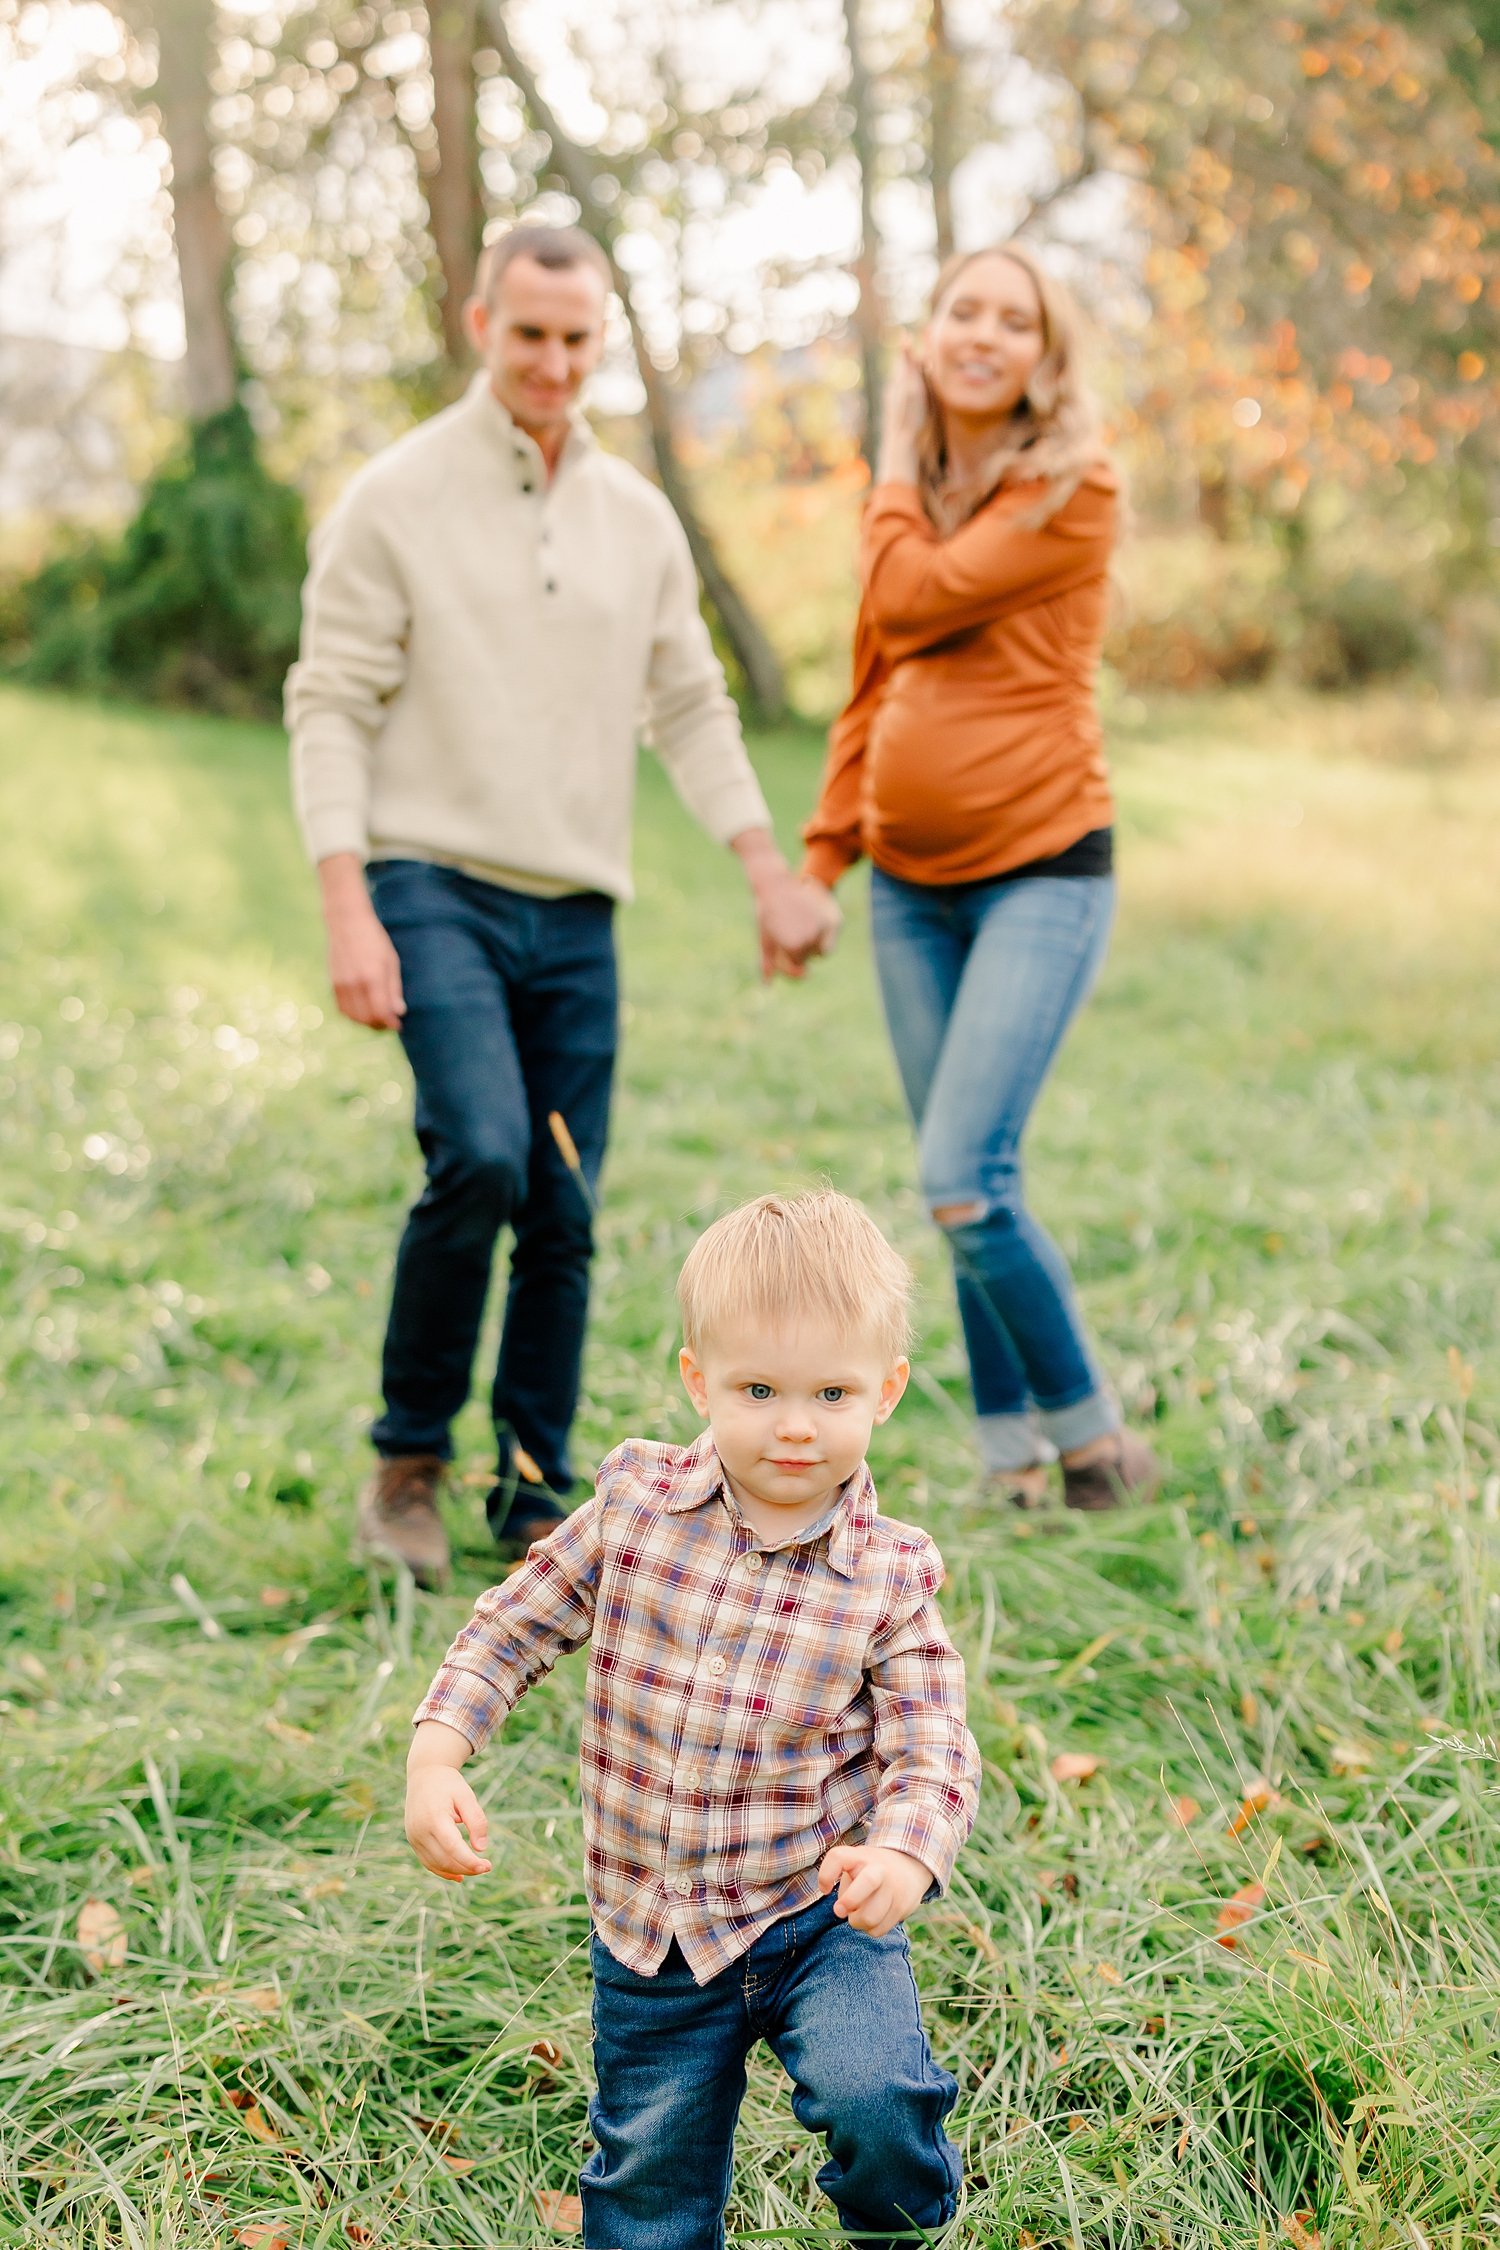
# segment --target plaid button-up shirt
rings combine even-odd
[[[616,1449],[600,1470],[595,1498],[531,1551],[522,1569],[482,1595],[414,1717],[451,1726],[477,1748],[559,1655],[591,1640],[581,1758],[587,1886],[596,1929],[611,1953],[637,1973],[654,1974],[675,1936],[698,1983],[726,1968],[772,1923],[816,1898],[821,1857],[839,1841],[862,1841],[911,1854],[945,1887],[976,1808],[980,1761],[964,1722],[964,1673],[935,1604],[942,1559],[925,1533],[880,1517],[868,1467],[849,1480],[824,1520],[773,1545],[739,1517],[709,1436],[687,1449],[633,1440]]]

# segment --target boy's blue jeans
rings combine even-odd
[[[1120,1417],[1087,1340],[1066,1260],[1023,1201],[1020,1148],[1030,1113],[1069,1025],[1099,971],[1107,946],[1115,895],[1112,876],[1033,877],[939,886],[914,885],[874,869],[870,886],[874,951],[890,1035],[918,1138],[922,1189],[930,1209],[969,1214],[946,1225],[974,1391],[981,1454],[994,1471],[1019,1468],[1117,1428]]]
[[[617,994],[612,901],[597,893],[537,899],[426,861],[373,862],[366,873],[374,906],[399,955],[406,1008],[400,1035],[416,1081],[415,1127],[427,1168],[427,1186],[410,1213],[398,1252],[382,1370],[385,1407],[371,1434],[381,1454],[451,1453],[450,1424],[468,1398],[496,1240],[502,1226],[514,1230],[510,1277],[492,1404],[504,1473],[512,1433],[535,1459],[548,1486],[564,1493],[573,1479],[568,1447],[584,1344],[593,1242],[589,1205],[561,1158],[546,1119],[553,1110],[566,1119],[591,1188],[596,1189],[606,1141],[617,1030]]]
[[[676,1943],[653,1978],[628,1970],[593,1938],[595,2096],[589,2120],[597,2146],[580,2175],[587,2250],[722,2250],[735,2126],[745,2088],[747,2055],[763,2038],[792,2078],[792,2110],[801,2124],[824,2138],[829,2156],[817,2175],[846,2232],[872,2250],[919,2241],[953,2217],[961,2171],[942,2124],[957,2097],[956,2081],[934,2063],[923,2031],[905,1936],[899,1928],[880,1940],[853,1930],[822,1900],[773,1924],[732,1967],[698,1987]]]

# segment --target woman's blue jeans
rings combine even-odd
[[[1069,1024],[1097,975],[1107,948],[1114,898],[1112,876],[1030,877],[946,886],[915,885],[874,870],[871,894],[875,954],[887,1022],[918,1138],[922,1194],[948,1236],[971,1372],[982,1456],[992,1470],[1018,1469],[1116,1429],[1120,1417],[1088,1345],[1065,1258],[1023,1203],[1020,1146],[1029,1116]]]
[[[616,1961],[596,1936],[592,1942],[596,2095],[588,2113],[596,2145],[580,2181],[587,2250],[722,2250],[736,2123],[746,2085],[746,2058],[762,2038],[789,2073],[796,2120],[824,2140],[829,2154],[817,2176],[846,2233],[871,2250],[918,2243],[953,2217],[961,2163],[942,2127],[957,2095],[956,2081],[934,2063],[922,2027],[905,1935],[900,1927],[879,1940],[852,1929],[824,1899],[771,1925],[741,1959],[700,1987],[674,1942],[656,1976],[641,1976]]]

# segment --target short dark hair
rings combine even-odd
[[[527,258],[552,271],[566,270],[582,264],[596,269],[608,289],[614,283],[610,261],[599,243],[581,227],[524,221],[483,247],[476,270],[475,294],[492,309],[501,277],[515,259]]]

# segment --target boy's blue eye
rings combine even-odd
[[[746,1386],[749,1396],[754,1400],[758,1402],[769,1399],[773,1394],[771,1385],[763,1383],[752,1383]]]
[[[819,1396],[828,1403],[838,1403],[846,1394],[846,1386],[826,1386],[820,1391]]]

